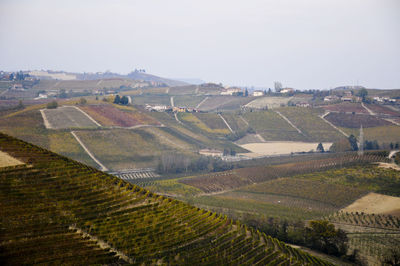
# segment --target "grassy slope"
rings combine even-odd
[[[261,111],[259,112],[248,112],[243,115],[246,120],[253,129],[262,136],[265,140],[270,141],[303,141],[306,139],[300,134],[289,124],[281,117],[273,111]]]
[[[120,169],[134,168],[155,167],[158,162],[158,158],[162,152],[171,152],[177,150],[159,142],[158,139],[152,134],[142,129],[131,130],[115,129],[110,130],[84,131],[75,132],[92,153],[107,167],[115,170]]]
[[[388,126],[381,127],[367,128],[363,128],[364,136],[364,140],[368,140],[371,141],[376,140],[380,142],[381,143],[387,143],[394,142],[392,143],[400,142],[400,126],[392,125]],[[342,130],[348,134],[352,134],[358,138],[359,134],[359,129],[341,128]]]
[[[196,108],[197,105],[203,100],[204,100],[205,96],[184,95],[178,95],[180,96],[174,96],[174,102],[175,106],[192,108]]]
[[[11,114],[6,117],[1,117],[0,122],[0,130],[12,136],[17,137],[34,144],[69,157],[92,166],[98,166],[87,154],[69,132],[62,131],[48,130],[44,127],[42,117],[39,111],[35,108],[31,108],[26,110],[16,112]]]
[[[322,110],[316,109],[305,108],[297,107],[288,107],[286,108],[280,108],[277,110],[284,115],[297,127],[307,136],[307,140],[314,142],[331,142],[336,141],[342,138],[342,135],[319,117],[318,117],[322,112]]]
[[[232,113],[223,113],[222,115],[229,125],[233,131],[242,131],[247,129],[248,127],[246,123],[241,119],[240,118],[238,114]]]

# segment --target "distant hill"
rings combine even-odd
[[[187,83],[189,84],[198,85],[205,83],[207,83],[204,80],[196,78],[176,78],[173,80],[175,80]]]
[[[152,265],[157,264],[164,265],[203,265],[331,265],[298,249],[290,247],[279,241],[222,215],[200,209],[177,200],[158,195],[118,178],[15,138],[0,133],[0,144],[2,152],[0,159],[4,163],[0,169],[0,233],[0,261],[5,265],[42,264],[66,265],[119,264]]]
[[[138,71],[133,71],[127,75],[127,77],[132,79],[157,82],[164,83],[169,86],[179,86],[188,85],[188,83],[176,80],[169,79],[165,78],[163,78],[153,75]]]
[[[115,73],[108,71],[104,72],[88,73],[73,73],[62,71],[53,71],[49,70],[45,71],[41,70],[42,71],[29,71],[29,75],[42,79],[67,80],[95,80],[117,78],[126,79],[141,80],[150,82],[154,82],[166,84],[168,86],[178,86],[187,85],[188,83],[181,81],[159,77],[151,74],[146,73],[142,71],[133,71],[126,75]]]

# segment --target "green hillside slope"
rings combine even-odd
[[[194,207],[179,201],[160,196],[82,164],[6,135],[0,134],[0,149],[26,164],[0,168],[0,261],[8,265],[35,264],[110,264],[114,263],[153,264],[206,264],[223,265],[230,264],[326,265],[327,263],[298,250],[289,247],[279,241],[220,215]]]

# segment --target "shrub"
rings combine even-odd
[[[48,103],[46,107],[48,108],[46,109],[55,109],[59,106],[58,105],[57,101],[53,100],[53,101]]]

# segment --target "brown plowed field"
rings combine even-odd
[[[335,112],[352,113],[352,112],[360,114],[368,114],[368,111],[364,108],[362,107],[360,103],[341,103],[339,104],[338,104],[322,106],[322,108],[326,110],[326,111]]]
[[[360,128],[361,124],[364,128],[391,125],[391,123],[385,120],[379,118],[375,116],[363,114],[355,114],[335,113],[331,113],[324,117],[326,119],[333,124],[340,127],[351,128]]]

